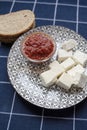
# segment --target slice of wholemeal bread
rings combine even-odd
[[[0,41],[2,42],[9,43],[14,41],[22,34],[35,26],[35,16],[33,12],[29,10],[20,10],[22,11],[13,12],[8,14],[2,15],[0,15]]]

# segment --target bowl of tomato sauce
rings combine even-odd
[[[30,34],[29,34],[23,42],[22,41],[21,47],[21,51],[25,58],[26,58],[30,61],[32,62],[39,63],[44,62],[50,59],[51,59],[54,54],[56,50],[56,45],[52,37],[49,35],[43,32],[34,32]]]

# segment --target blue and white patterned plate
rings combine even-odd
[[[84,38],[77,34],[73,31],[69,29],[63,27],[57,26],[40,26],[42,27],[38,27],[32,30],[31,30],[20,37],[18,38],[20,39],[16,40],[11,49],[9,54],[8,59],[7,65],[8,73],[10,80],[13,86],[18,93],[19,94],[26,100],[31,103],[38,106],[50,109],[61,109],[65,108],[70,107],[80,102],[87,97],[87,84],[81,91],[80,89],[76,90],[76,88],[72,88],[69,92],[67,92],[63,89],[55,85],[51,86],[50,88],[46,88],[41,85],[41,81],[39,77],[40,73],[41,73],[48,69],[48,67],[49,63],[56,59],[57,53],[58,48],[60,47],[63,41],[73,38],[74,39],[78,42],[78,45],[73,49],[75,50],[79,49],[80,50],[86,53],[87,53],[87,42]],[[46,33],[50,35],[55,41],[57,45],[57,49],[55,54],[51,60],[40,65],[35,64],[31,63],[26,59],[25,59],[21,53],[20,48],[21,43],[24,38],[29,34],[33,32],[39,32],[37,31],[41,31]]]

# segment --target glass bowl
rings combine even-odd
[[[24,57],[28,59],[30,61],[36,63],[40,63],[45,62],[51,59],[54,54],[56,50],[56,45],[52,37],[49,35],[43,32],[36,32],[29,34],[22,43],[21,46],[21,51]]]

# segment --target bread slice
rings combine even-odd
[[[19,10],[21,11],[13,12],[8,14],[0,15],[0,40],[1,42],[10,43],[15,41],[20,35],[29,30],[35,26],[35,16],[33,12],[29,10]]]

